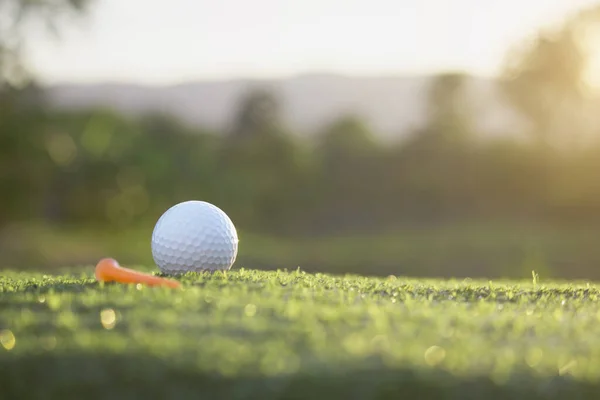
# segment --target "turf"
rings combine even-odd
[[[434,280],[413,280],[396,277],[375,278],[276,271],[237,270],[224,273],[183,275],[183,289],[172,289],[95,283],[90,267],[80,272],[54,276],[5,270],[0,280],[0,398],[15,399],[175,398],[180,399],[400,399],[404,398],[441,399],[600,399],[600,313],[598,285],[588,283],[501,282]]]

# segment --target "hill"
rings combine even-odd
[[[235,114],[237,102],[244,93],[256,88],[267,88],[281,100],[284,122],[296,133],[307,135],[345,114],[361,115],[377,134],[387,138],[401,135],[422,124],[426,117],[426,94],[434,76],[401,76],[357,77],[328,74],[308,74],[290,78],[265,80],[247,79],[193,82],[167,86],[146,86],[123,83],[63,84],[48,87],[49,100],[53,106],[64,109],[75,109],[99,106],[110,107],[129,115],[157,111],[169,113],[189,124],[219,130],[226,128]],[[487,133],[504,132],[519,124],[510,109],[502,102],[494,80],[478,77],[470,77],[468,81],[468,103],[464,105],[473,110],[478,128]]]

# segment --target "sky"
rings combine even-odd
[[[305,73],[326,72],[360,75],[429,73],[447,70],[462,70],[475,74],[491,76],[498,72],[508,49],[536,32],[540,27],[557,22],[579,8],[600,3],[599,0],[281,0],[98,0],[84,20],[64,23],[62,38],[58,41],[41,32],[33,32],[26,55],[29,65],[45,83],[114,81],[148,84],[170,84],[193,80],[218,80],[246,77],[282,77]]]

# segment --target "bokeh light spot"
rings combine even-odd
[[[112,309],[105,309],[101,311],[100,316],[102,326],[106,329],[109,330],[114,328],[116,324],[116,314],[114,310]]]
[[[425,362],[430,366],[434,366],[438,365],[443,362],[446,356],[446,350],[439,346],[434,346],[429,347],[425,352],[424,355]]]
[[[252,317],[256,314],[257,310],[257,307],[253,304],[247,304],[245,307],[244,312],[247,317]]]
[[[537,348],[533,348],[527,352],[526,357],[525,355],[525,360],[528,366],[532,368],[536,367],[541,361],[543,357],[543,352],[541,349]]]
[[[0,331],[0,344],[8,351],[12,350],[15,347],[16,343],[16,339],[14,334],[9,330],[4,330]]]
[[[53,162],[60,166],[64,167],[70,165],[75,159],[77,155],[77,147],[71,136],[66,133],[62,132],[60,133],[54,133],[48,136],[46,140],[46,148],[49,155]]]

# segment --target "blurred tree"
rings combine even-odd
[[[254,89],[245,94],[239,102],[238,110],[234,120],[234,126],[230,134],[236,138],[241,138],[252,137],[260,135],[269,134],[280,128],[280,106],[279,101],[274,94],[265,89]]]
[[[31,77],[25,65],[22,55],[23,47],[27,39],[27,30],[34,25],[42,25],[51,33],[58,36],[60,32],[60,26],[66,17],[83,14],[94,0],[3,0],[0,4],[0,46],[0,91],[5,91],[9,87],[22,86],[30,81]]]
[[[45,182],[52,174],[53,166],[48,155],[46,138],[42,133],[43,122],[46,117],[44,111],[39,107],[40,91],[34,84],[34,78],[27,69],[22,53],[27,40],[28,29],[37,24],[42,24],[54,34],[58,34],[60,25],[68,15],[81,15],[94,0],[0,0],[0,194],[0,225],[6,221],[28,215],[31,207],[35,207]],[[62,151],[58,148],[59,142],[51,142],[55,150],[55,155]],[[62,154],[66,154],[63,148]]]
[[[214,193],[221,177],[217,169],[218,155],[221,140],[217,135],[200,129],[189,127],[170,115],[152,114],[144,117],[141,122],[140,133],[136,139],[136,146],[130,150],[129,158],[135,160],[135,166],[144,172],[149,191],[153,193],[152,204],[155,209],[177,202],[192,199],[203,199],[209,201],[213,200]]]
[[[497,200],[514,192],[513,198],[522,197],[522,204],[528,205],[529,214],[543,215],[546,220],[564,222],[591,221],[598,212],[600,205],[598,199],[600,176],[599,169],[591,167],[599,157],[600,122],[597,117],[598,96],[590,91],[587,75],[594,66],[591,61],[600,56],[600,6],[594,6],[574,14],[557,27],[540,31],[532,40],[525,42],[508,54],[501,81],[504,93],[514,108],[527,118],[531,125],[530,134],[537,146],[537,151],[526,154],[527,160],[519,163],[528,167],[513,175],[513,180],[521,189],[517,191],[502,184],[493,197]],[[493,166],[493,159],[488,159],[487,167]]]
[[[363,120],[354,115],[345,115],[334,121],[323,130],[319,137],[319,145],[322,151],[331,156],[356,155],[372,151],[378,145],[372,133]]]
[[[402,202],[411,215],[422,221],[437,221],[461,214],[469,207],[475,184],[473,180],[473,164],[472,149],[474,128],[473,115],[467,92],[467,75],[455,72],[441,73],[433,79],[426,96],[427,118],[424,125],[415,131],[402,148],[398,149],[394,162],[396,173],[395,182],[397,195],[402,197]]]
[[[532,125],[532,135],[539,144],[550,144],[558,139],[563,139],[584,134],[580,131],[585,128],[580,111],[588,112],[586,90],[583,82],[590,55],[585,48],[589,43],[584,43],[582,34],[594,25],[598,27],[600,23],[600,6],[580,12],[555,29],[541,30],[534,39],[521,44],[508,53],[502,77],[502,89],[512,105],[528,119]],[[596,38],[594,51],[598,51],[597,44],[600,39]]]
[[[451,143],[461,143],[470,138],[473,130],[472,114],[466,92],[467,75],[455,72],[439,74],[433,79],[427,95],[427,121],[423,129],[417,133],[420,137],[416,140],[432,145],[447,145]]]
[[[341,229],[345,228],[364,229],[371,228],[382,221],[377,217],[383,209],[380,195],[385,185],[379,172],[378,166],[385,163],[385,158],[381,157],[383,152],[370,129],[361,118],[355,115],[344,115],[324,128],[318,136],[317,148],[320,159],[317,192],[321,199],[319,220],[322,229]]]
[[[257,89],[249,92],[239,100],[233,128],[223,141],[219,154],[219,169],[223,175],[217,191],[220,203],[231,211],[232,216],[243,224],[255,230],[264,230],[281,233],[286,233],[295,228],[294,223],[300,219],[301,205],[306,198],[307,175],[309,171],[304,150],[281,122],[281,110],[279,99],[272,93],[264,89]]]

